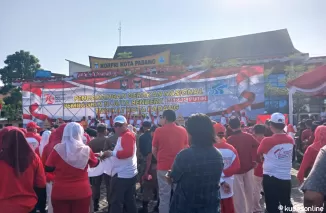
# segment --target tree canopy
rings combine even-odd
[[[34,77],[34,72],[41,67],[38,58],[32,55],[27,51],[20,50],[14,53],[15,54],[8,55],[4,62],[5,66],[2,68],[0,70],[1,79],[4,84],[0,91],[0,94],[9,94],[11,95],[6,97],[0,102],[4,103],[3,109],[4,115],[9,120],[7,121],[17,120],[22,118],[22,96],[21,89],[14,86],[12,84],[15,80],[20,79],[30,79]]]
[[[41,67],[38,58],[37,58],[33,55],[32,55],[27,51],[20,50],[18,53],[18,51],[11,55],[8,55],[5,61],[4,60],[5,65],[4,67],[0,69],[1,80],[3,81],[4,85],[11,84],[14,80],[19,79],[28,79],[33,78],[35,71]]]

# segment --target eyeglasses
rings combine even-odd
[[[122,127],[124,125],[120,123],[116,123],[115,122],[114,127]]]

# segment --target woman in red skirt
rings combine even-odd
[[[83,137],[84,131],[81,125],[72,121],[65,126],[62,138],[62,142],[56,145],[47,160],[45,167],[46,171],[55,173],[51,197],[54,213],[89,213],[90,202],[92,193],[88,177],[88,171],[87,173],[88,166],[93,167],[98,165],[99,161],[89,147],[83,143]]]

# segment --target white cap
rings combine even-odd
[[[285,124],[285,116],[281,113],[273,113],[271,116],[270,122],[282,124]]]
[[[116,117],[115,118],[113,122],[114,123],[121,123],[122,124],[127,123],[127,121],[125,117],[121,115],[120,115]]]

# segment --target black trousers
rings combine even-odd
[[[264,175],[263,178],[263,185],[264,193],[265,197],[266,209],[268,213],[280,213],[280,208],[279,210],[280,204],[283,208],[287,207],[291,208],[292,207],[291,198],[291,180],[283,180],[276,178],[272,176]],[[291,211],[285,211],[288,212],[293,212]]]
[[[100,198],[100,193],[102,180],[104,175],[99,175],[101,176],[92,177],[90,178],[90,182],[92,186],[92,194],[93,200],[99,200]]]
[[[137,213],[136,201],[135,197],[136,183],[137,179],[136,176],[132,178],[120,178],[116,175],[111,178],[110,189],[110,213],[123,213],[125,208],[125,213]]]
[[[110,190],[111,176],[107,175],[108,174],[103,174],[103,178],[105,183],[106,189],[106,198],[109,206],[110,200]]]
[[[46,213],[46,203],[47,199],[46,188],[36,188],[35,186],[34,190],[38,198],[38,201],[34,209],[31,213],[36,213],[37,209],[38,211],[39,209],[40,213]]]

